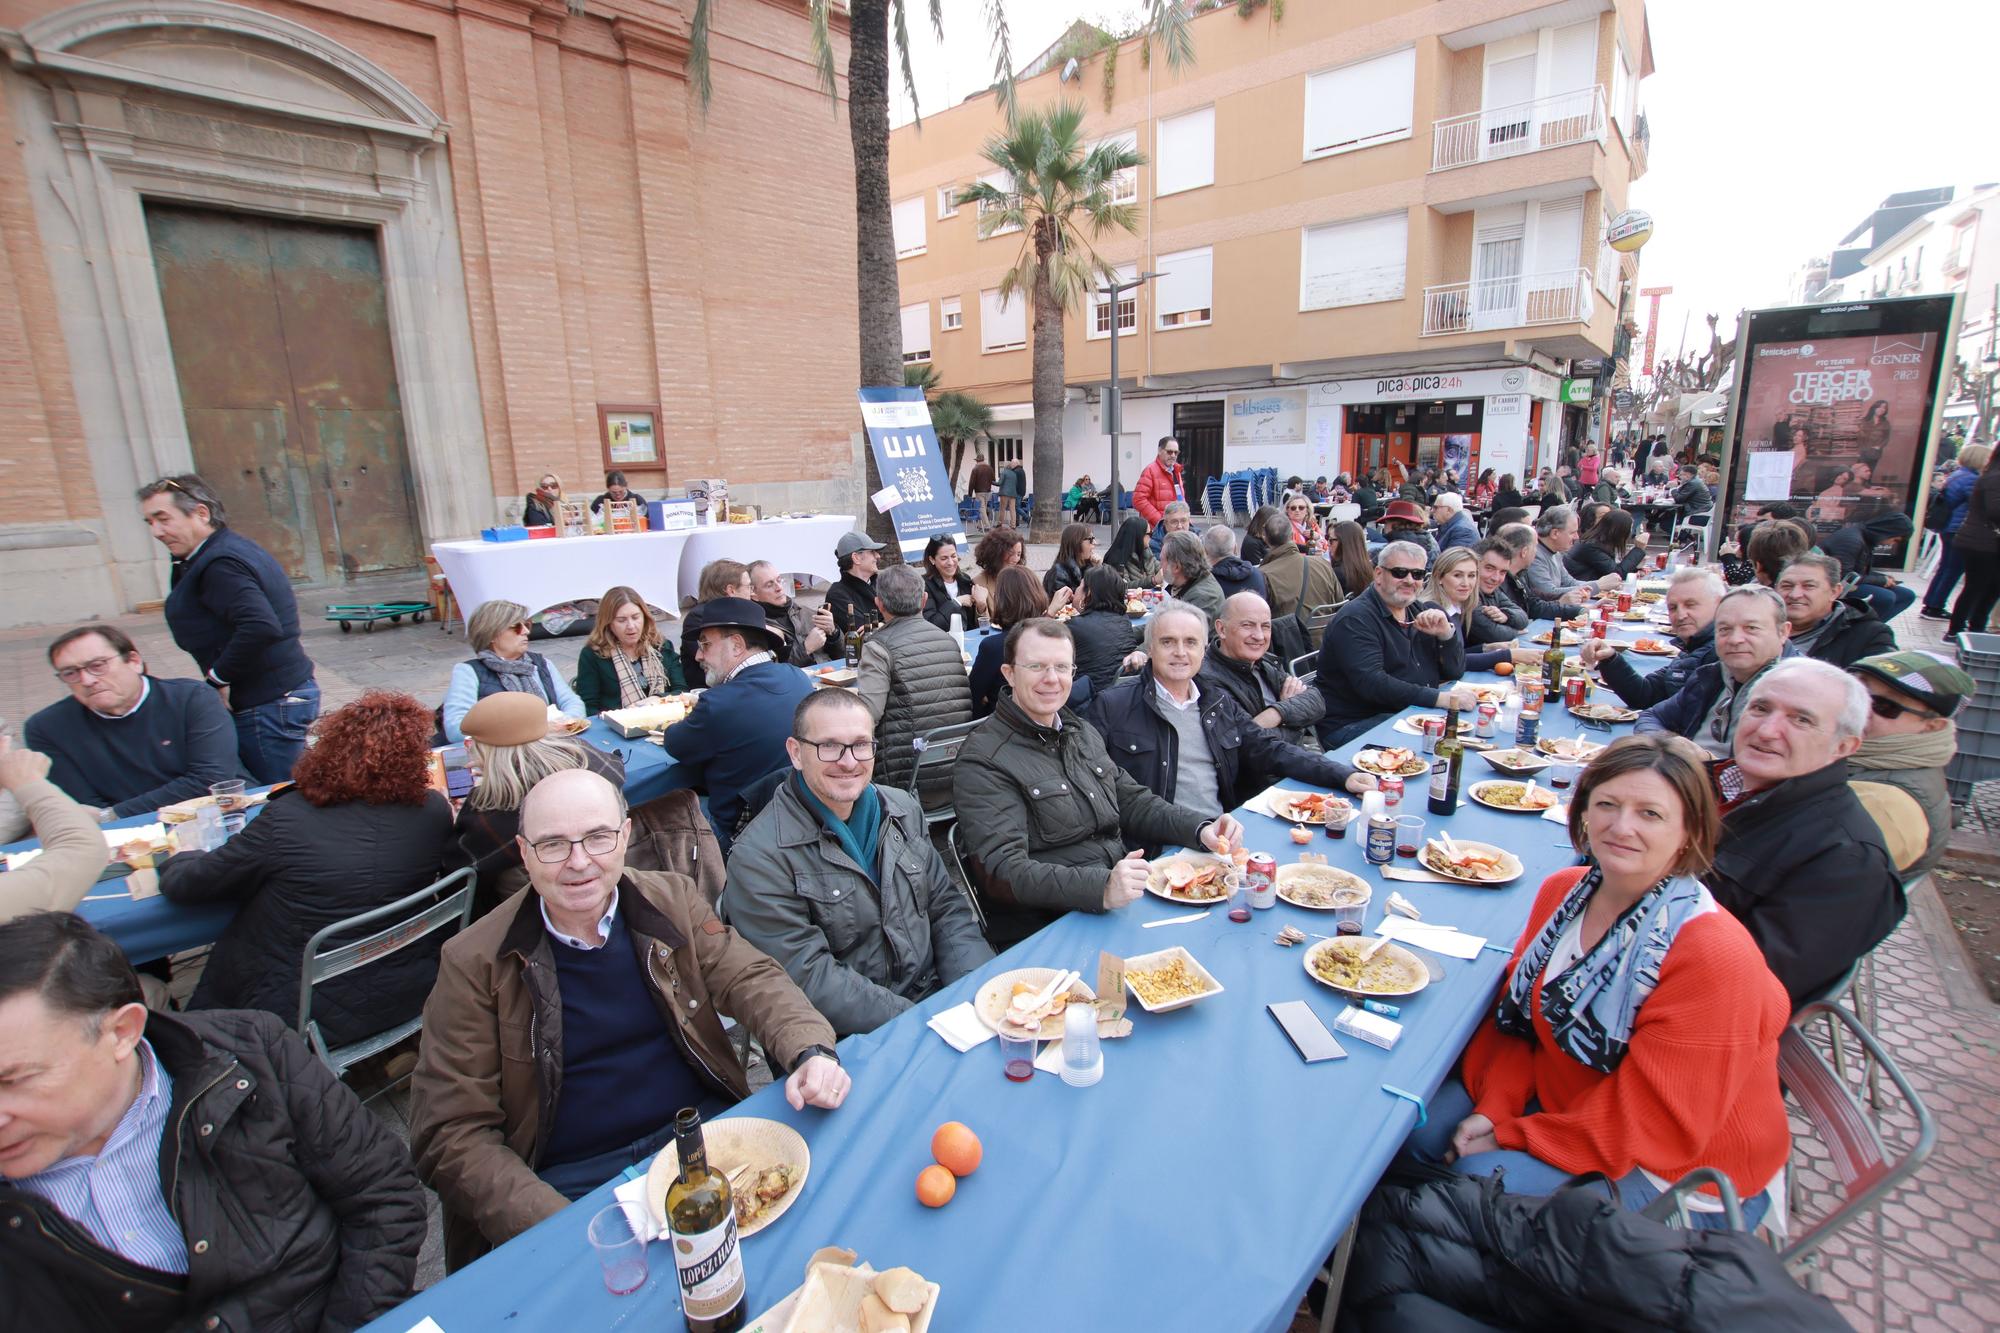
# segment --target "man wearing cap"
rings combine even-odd
[[[1391,542],[1406,542],[1415,544],[1423,551],[1426,566],[1435,559],[1439,548],[1427,529],[1425,510],[1414,501],[1400,498],[1389,502],[1370,536],[1371,559],[1379,559],[1380,549]]]
[[[1848,669],[1868,690],[1870,710],[1861,745],[1847,760],[1857,782],[1881,783],[1907,793],[1923,812],[1929,833],[1921,856],[1907,871],[1912,877],[1930,872],[1942,859],[1951,831],[1951,810],[1944,769],[1956,754],[1955,716],[1976,691],[1973,679],[1959,667],[1923,652],[1903,651],[1861,658]]]
[[[832,614],[838,635],[843,637],[855,628],[879,624],[881,616],[875,602],[874,578],[880,567],[884,544],[874,541],[861,532],[847,532],[840,537],[836,546],[836,555],[841,577],[828,591],[824,605]]]
[[[774,657],[784,648],[783,636],[770,629],[760,605],[746,598],[723,597],[703,604],[697,661],[706,673],[708,688],[687,718],[672,729],[669,749],[677,761],[693,770],[695,785],[706,790],[718,840],[726,853],[742,808],[742,793],[759,779],[789,764],[785,744],[794,708],[815,687],[803,671]]]
[[[1435,528],[1435,542],[1439,553],[1461,546],[1471,548],[1481,540],[1477,526],[1466,511],[1463,495],[1447,490],[1438,495],[1432,505],[1431,515]]]

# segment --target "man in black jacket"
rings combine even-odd
[[[1311,685],[1290,673],[1288,663],[1273,654],[1274,618],[1266,600],[1254,592],[1240,592],[1224,600],[1222,614],[1215,622],[1216,643],[1201,663],[1198,680],[1202,690],[1230,694],[1257,726],[1272,731],[1291,744],[1317,743],[1313,729],[1325,714],[1325,699]]]
[[[1370,588],[1348,601],[1326,627],[1316,672],[1316,683],[1326,702],[1326,715],[1317,728],[1323,748],[1330,752],[1407,706],[1447,707],[1454,701],[1469,713],[1476,703],[1470,691],[1439,687],[1459,679],[1465,671],[1464,642],[1443,609],[1416,600],[1426,574],[1423,550],[1411,543],[1397,542],[1384,547]]]
[[[1845,669],[1862,658],[1896,651],[1894,631],[1878,617],[1870,601],[1859,594],[1843,596],[1843,574],[1839,560],[1827,555],[1807,554],[1793,559],[1780,573],[1776,588],[1785,604],[1792,645],[1806,656]]]
[[[163,1329],[305,1330],[357,1328],[410,1296],[425,1230],[425,1204],[407,1153],[394,1136],[277,1018],[259,1012],[148,1013],[133,971],[116,944],[73,914],[30,915],[0,926],[0,1178],[0,1327],[56,1333]]]
[[[307,731],[319,712],[320,694],[312,663],[302,648],[296,601],[286,572],[262,546],[228,528],[220,498],[198,475],[184,474],[154,481],[138,491],[144,519],[153,536],[172,554],[173,564],[164,615],[176,644],[190,655],[233,714],[241,764],[259,783],[283,782],[303,748]]]
[[[1858,680],[1823,662],[1793,657],[1770,668],[1754,685],[1733,737],[1732,758],[1717,767],[1724,817],[1713,866],[1702,878],[1719,903],[1743,921],[1796,1007],[1824,992],[1893,930],[1907,909],[1894,865],[1878,826],[1849,785],[1848,757],[1859,747],[1869,713],[1868,693]]]
[[[1668,624],[1680,653],[1651,673],[1641,675],[1624,656],[1627,645],[1606,640],[1587,640],[1579,651],[1585,665],[1599,668],[1603,683],[1632,708],[1648,709],[1680,692],[1701,668],[1717,661],[1714,626],[1717,608],[1728,587],[1712,569],[1688,568],[1676,572],[1667,594]]]
[[[1372,790],[1375,780],[1342,762],[1309,752],[1258,726],[1228,692],[1201,690],[1197,683],[1208,637],[1207,618],[1196,606],[1170,599],[1157,608],[1147,627],[1148,666],[1094,699],[1085,715],[1099,731],[1114,762],[1162,798],[1209,816],[1236,808],[1282,776],[1334,789]]]
[[[875,602],[874,578],[880,568],[883,543],[876,542],[860,532],[847,532],[840,537],[836,546],[836,557],[841,576],[828,592],[823,606],[832,614],[838,636],[844,636],[855,628],[881,624],[881,616]]]

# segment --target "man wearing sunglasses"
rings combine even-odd
[[[1861,745],[1847,760],[1856,780],[1884,784],[1905,791],[1923,811],[1928,828],[1924,854],[1904,872],[1911,876],[1926,874],[1942,859],[1951,831],[1951,808],[1944,770],[1956,754],[1955,716],[1975,693],[1975,681],[1957,666],[1921,651],[1901,651],[1862,658],[1848,669],[1868,690],[1870,711]]]
[[[1393,542],[1383,548],[1371,587],[1347,602],[1325,629],[1315,680],[1326,701],[1326,714],[1317,731],[1328,754],[1404,708],[1457,706],[1470,711],[1476,701],[1470,691],[1446,688],[1465,672],[1465,645],[1445,610],[1417,599],[1426,577],[1425,551],[1410,542]]]
[[[411,1146],[420,1173],[444,1203],[446,1264],[454,1270],[553,1214],[669,1143],[679,1108],[716,1112],[749,1095],[748,1076],[719,1017],[726,1013],[754,1034],[784,1079],[791,1107],[838,1108],[851,1086],[833,1050],[835,1034],[780,966],[721,923],[692,879],[671,871],[628,871],[624,865],[632,826],[621,791],[596,773],[566,769],[536,783],[521,806],[518,842],[530,885],[446,943],[424,1017],[424,1039],[412,1083]]]
[[[1160,438],[1156,459],[1147,465],[1134,488],[1132,505],[1145,519],[1152,529],[1151,548],[1156,557],[1165,541],[1164,519],[1166,507],[1174,501],[1186,501],[1178,440],[1173,435]]]
[[[749,944],[778,961],[839,1035],[870,1031],[993,958],[969,899],[954,885],[927,834],[923,809],[911,792],[873,782],[878,754],[870,711],[862,699],[846,690],[822,689],[800,701],[786,747],[793,768],[731,849],[724,915]]]

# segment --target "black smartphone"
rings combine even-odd
[[[1306,1062],[1310,1063],[1330,1059],[1345,1058],[1346,1053],[1323,1023],[1304,1001],[1294,1000],[1267,1005],[1267,1009],[1278,1022]]]

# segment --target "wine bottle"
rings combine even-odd
[[[1455,812],[1458,804],[1462,772],[1464,745],[1458,734],[1458,708],[1454,702],[1447,709],[1444,733],[1436,748],[1428,796],[1428,808],[1433,815],[1447,816]]]
[[[1562,627],[1559,621],[1552,625],[1550,646],[1545,655],[1544,666],[1547,697],[1558,701],[1562,698],[1564,653],[1561,644]]]
[[[726,1177],[708,1167],[700,1113],[691,1107],[678,1112],[674,1123],[680,1173],[666,1191],[665,1209],[685,1322],[689,1333],[731,1333],[742,1326],[746,1317],[744,1302],[746,1284],[731,1189]]]

